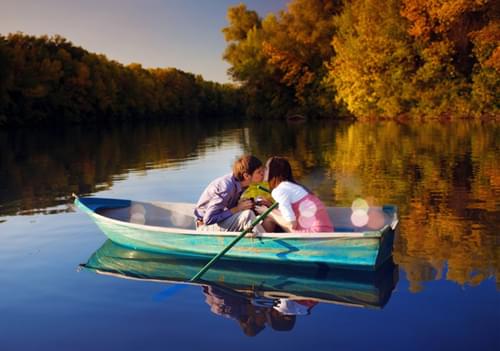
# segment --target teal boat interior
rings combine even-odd
[[[117,199],[98,198],[86,197],[75,200],[78,206],[78,202],[89,210],[99,215],[119,221],[157,227],[173,228],[195,230],[194,211],[194,204],[184,203],[162,202],[145,202]],[[362,224],[354,225],[352,218],[353,214],[353,209],[349,207],[328,207],[327,209],[334,226],[334,232],[363,232],[379,230],[385,226],[390,226],[394,229],[397,224],[397,210],[396,206],[390,205],[385,205],[381,207],[371,207],[367,210],[368,216],[371,220]]]

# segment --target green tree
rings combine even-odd
[[[408,22],[400,16],[400,0],[383,1],[369,0],[358,0],[346,4],[341,15],[335,18],[337,32],[333,40],[333,45],[336,54],[329,65],[330,70],[328,78],[328,82],[337,93],[337,100],[346,104],[349,111],[361,118],[384,115],[393,117],[409,111],[416,102],[414,98],[412,86],[408,79],[414,72],[415,53],[411,45],[411,39],[407,32]]]
[[[222,30],[228,45],[222,57],[231,64],[228,72],[233,79],[242,83],[246,96],[247,115],[255,117],[277,117],[286,115],[286,111],[293,100],[293,92],[289,89],[283,87],[274,67],[268,65],[267,59],[262,48],[266,34],[262,29],[262,22],[255,11],[249,11],[243,3],[229,8],[227,16],[230,25]]]
[[[478,61],[474,64],[472,76],[472,97],[473,109],[479,113],[490,113],[492,114],[500,112],[500,19],[492,19],[486,26],[477,31],[471,32],[470,37],[474,46],[473,50],[474,55]]]
[[[15,33],[5,37],[0,36],[0,124],[62,123],[67,122],[161,118],[191,118],[209,115],[213,117],[241,111],[242,98],[231,99],[238,94],[238,88],[231,85],[226,86],[204,81],[201,77],[175,69],[145,69],[139,64],[132,64],[125,66],[102,55],[96,55],[74,45],[60,36],[49,37],[45,36],[38,37]]]
[[[241,83],[247,97],[247,116],[284,117],[292,113],[298,112],[310,115],[319,115],[332,114],[333,100],[329,90],[321,83],[327,72],[324,63],[330,59],[333,53],[330,43],[334,28],[331,18],[341,8],[338,2],[318,0],[311,1],[293,0],[286,10],[280,12],[276,15],[270,14],[263,21],[254,11],[248,10],[244,4],[228,8],[228,18],[229,24],[223,31],[228,45],[223,56],[231,65],[229,73],[233,79]]]
[[[7,91],[10,85],[11,69],[11,59],[9,50],[7,49],[7,45],[5,39],[0,36],[0,106],[6,106],[9,102]],[[7,122],[7,118],[5,112],[0,107],[0,125]]]

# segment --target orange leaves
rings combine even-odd
[[[487,59],[484,63],[486,67],[490,67],[495,68],[499,73],[500,71],[500,46],[497,46],[488,60]]]
[[[243,3],[239,3],[241,4],[235,6],[229,7],[227,14],[227,18],[229,22],[229,26],[222,29],[226,41],[230,42],[233,41],[241,41],[246,39],[249,31],[254,28],[260,27],[260,19],[258,15],[255,11],[249,11]]]
[[[231,65],[229,72],[234,79],[241,82],[248,95],[248,101],[257,105],[248,107],[247,111],[252,111],[252,115],[278,115],[283,118],[291,111],[300,111],[304,114],[313,114],[317,115],[326,110],[330,110],[334,99],[325,90],[322,81],[327,72],[324,64],[334,55],[330,44],[334,31],[332,17],[340,8],[340,1],[322,0],[293,0],[288,6],[287,10],[280,12],[276,15],[270,14],[262,21],[254,16],[243,4],[228,9],[229,26],[223,29],[228,45],[223,56]],[[268,107],[261,112],[261,104]]]
[[[275,69],[281,83],[293,89],[296,103],[300,106],[305,106],[319,103],[317,90],[325,74],[324,62],[328,61],[333,54],[330,44],[334,26],[331,18],[339,8],[334,2],[317,0],[312,1],[296,0],[288,4],[288,9],[277,16],[268,16],[263,23],[263,29],[267,35],[262,47],[264,55],[267,59],[267,64]]]
[[[446,115],[461,117],[478,116],[489,113],[495,114],[499,111],[500,51],[499,45],[500,27],[494,13],[499,13],[499,2],[483,0],[398,0],[388,1],[358,0],[345,4],[342,14],[334,18],[337,31],[333,38],[335,55],[328,67],[329,73],[327,81],[337,93],[337,99],[343,101],[351,112],[359,118],[370,118],[374,116],[397,118],[402,115],[434,118]]]
[[[484,66],[493,68],[500,72],[500,20],[496,19],[491,22],[480,30],[473,32],[469,34],[475,45],[474,52],[480,63]]]
[[[459,21],[461,16],[479,10],[491,1],[485,0],[444,0],[440,1],[430,0],[402,0],[403,7],[401,13],[404,17],[408,18],[412,24],[409,33],[414,36],[421,38],[425,41],[429,40],[432,34],[444,34],[454,25]]]
[[[500,27],[499,22],[500,2],[495,0],[356,0],[352,1],[292,0],[284,11],[269,15],[262,22],[242,5],[229,9],[230,27],[224,29],[224,33],[232,33],[224,57],[232,66],[229,71],[235,79],[241,81],[249,95],[266,90],[265,96],[249,96],[249,101],[259,101],[264,104],[279,106],[280,111],[300,110],[305,114],[320,115],[335,108],[339,110],[347,109],[358,118],[397,118],[410,116],[419,118],[466,117],[498,114],[500,107]]]
[[[274,47],[268,42],[263,42],[263,53],[268,59],[268,63],[279,69],[283,74],[280,81],[287,86],[295,87],[296,91],[296,96],[299,101],[303,101],[306,87],[313,82],[315,78],[315,74],[311,72],[306,62],[301,61],[289,51],[280,50]]]

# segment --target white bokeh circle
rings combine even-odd
[[[353,212],[351,216],[351,222],[352,222],[354,226],[359,227],[365,226],[368,222],[369,221],[369,217],[367,213],[368,212],[363,209],[355,209],[357,210],[353,210]]]
[[[315,203],[313,201],[309,200],[303,200],[299,205],[299,212],[301,217],[307,217],[307,218],[315,216],[317,211],[317,207]]]
[[[308,229],[312,227],[315,221],[315,217],[313,216],[309,217],[301,216],[298,219],[298,223],[300,226],[301,227],[305,229]]]

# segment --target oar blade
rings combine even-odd
[[[172,284],[163,290],[153,296],[153,300],[157,302],[161,302],[170,297],[175,295],[178,292],[186,288],[188,284]]]

